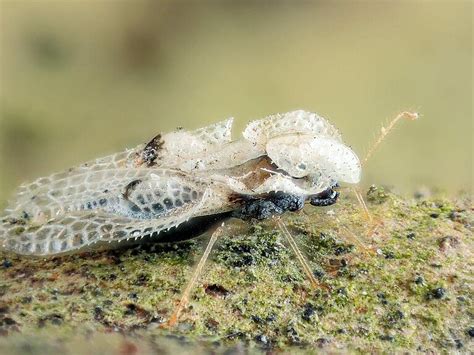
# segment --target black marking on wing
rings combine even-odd
[[[156,160],[158,157],[158,153],[161,149],[164,143],[161,134],[159,134],[156,136],[146,145],[141,154],[141,158],[144,163],[149,167],[150,167],[156,164]]]
[[[142,181],[141,179],[131,181],[129,184],[126,185],[125,190],[123,194],[124,199],[128,200],[131,193]]]

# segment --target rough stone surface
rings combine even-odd
[[[380,188],[371,188],[367,201],[374,221],[370,223],[348,191],[342,191],[340,200],[336,205],[323,208],[306,206],[303,213],[287,213],[283,218],[321,283],[321,288],[312,289],[285,240],[271,220],[263,222],[222,237],[214,251],[175,330],[165,330],[160,327],[168,318],[203,249],[206,237],[174,245],[148,245],[119,250],[83,253],[58,258],[42,259],[25,258],[0,251],[0,353],[96,353],[175,352],[190,353],[251,351],[256,352],[297,347],[302,352],[316,349],[363,352],[441,352],[466,351],[472,346],[473,304],[472,280],[474,240],[472,203],[467,197],[416,199],[404,199]]]

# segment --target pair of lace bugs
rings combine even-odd
[[[225,231],[224,225],[215,226],[231,217],[245,220],[275,218],[277,226],[285,236],[312,285],[317,288],[318,283],[300,250],[283,222],[277,216],[289,211],[293,212],[302,210],[306,201],[315,206],[327,206],[336,202],[338,194],[335,190],[339,183],[357,184],[360,180],[362,166],[398,121],[404,118],[417,119],[417,113],[404,112],[398,115],[382,132],[362,163],[352,149],[343,143],[340,133],[325,119],[314,113],[298,110],[250,122],[245,129],[242,138],[235,140],[231,138],[232,119],[193,131],[180,130],[155,137],[147,144],[93,161],[20,187],[14,199],[6,209],[0,225],[0,246],[7,250],[26,255],[43,256],[64,254],[102,246],[112,247],[123,241],[135,241],[147,236],[158,242],[171,242],[189,238],[214,226],[210,240],[168,324],[172,327],[177,321],[216,241]],[[362,196],[354,190],[359,201],[369,217]]]

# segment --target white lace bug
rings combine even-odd
[[[358,183],[361,175],[361,165],[358,157],[343,141],[337,129],[319,115],[301,110],[283,113],[250,122],[245,129],[242,138],[235,140],[231,138],[233,118],[193,131],[180,130],[155,137],[150,143],[87,163],[71,169],[42,178],[21,187],[1,218],[0,233],[0,247],[20,254],[37,255],[54,255],[80,250],[88,246],[140,238],[153,235],[158,241],[161,233],[197,217],[218,214],[238,208],[240,201],[232,196],[252,197],[277,192],[306,196],[317,194],[339,182]]]

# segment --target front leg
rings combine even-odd
[[[310,204],[314,206],[328,206],[332,205],[336,203],[339,196],[339,192],[335,191],[333,188],[329,188],[318,194],[314,195],[310,197]]]

